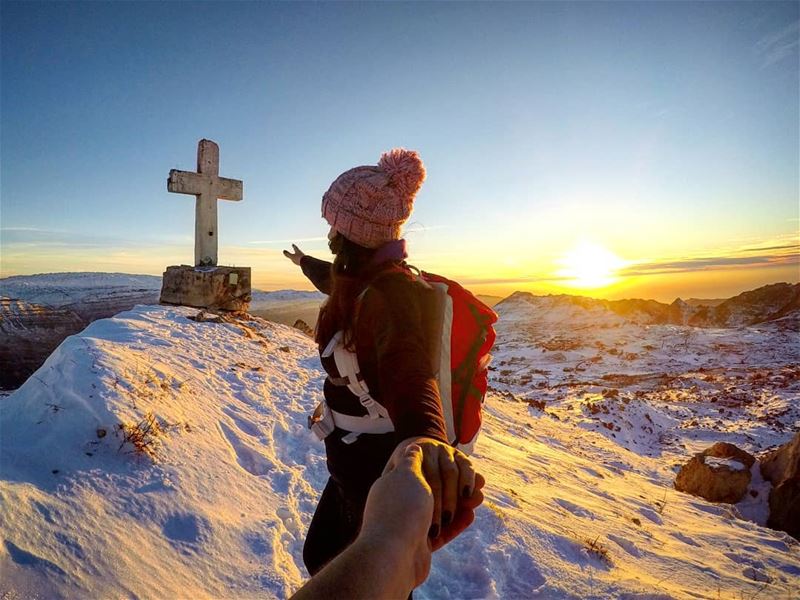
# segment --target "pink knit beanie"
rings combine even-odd
[[[368,248],[376,248],[389,241],[399,239],[401,227],[410,216],[414,199],[426,176],[425,168],[417,152],[400,148],[396,148],[382,154],[377,166],[359,166],[342,173],[332,184],[322,199],[322,215],[333,228],[351,241]]]

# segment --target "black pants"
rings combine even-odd
[[[331,478],[329,478],[310,524],[303,550],[303,560],[309,572],[312,576],[322,569],[322,567],[339,554],[354,540],[360,529],[367,491],[346,493],[344,489]]]

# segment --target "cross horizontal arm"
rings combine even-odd
[[[170,171],[167,188],[169,192],[197,195],[214,195],[215,198],[238,201],[243,198],[243,181],[198,173],[174,169]]]

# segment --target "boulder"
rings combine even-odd
[[[792,440],[760,458],[759,467],[763,478],[772,483],[769,499],[769,516],[766,524],[772,528],[786,532],[800,540],[800,433],[796,433]]]
[[[677,490],[701,497],[713,502],[736,503],[744,497],[751,479],[750,469],[755,462],[755,457],[732,444],[719,442],[689,460],[679,471],[674,485]]]
[[[305,321],[301,319],[297,319],[292,327],[299,330],[307,335],[312,338],[314,338],[314,331]]]
[[[784,481],[791,478],[800,476],[800,433],[796,433],[793,439],[789,442],[771,451],[759,458],[759,465],[761,474],[764,480],[769,481],[776,487]]]

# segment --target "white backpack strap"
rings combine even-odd
[[[441,402],[448,440],[452,442],[456,439],[452,401],[451,356],[451,337],[453,322],[453,303],[446,284],[437,282],[426,282],[435,292],[437,296],[437,306],[440,329],[437,342],[438,348],[438,356],[433,357]]]
[[[343,331],[336,332],[327,345],[321,355],[322,358],[326,358],[330,357],[333,353],[336,346],[340,344],[343,337]]]
[[[338,428],[355,433],[380,434],[388,433],[394,431],[393,425],[390,419],[372,419],[367,416],[356,416],[348,415],[332,410],[331,411],[333,421]]]
[[[346,349],[343,344],[339,343],[333,349],[334,361],[341,377],[348,381],[347,386],[350,391],[359,398],[359,401],[368,412],[370,418],[375,419],[384,418],[389,420],[389,413],[385,408],[371,397],[367,384],[362,377],[360,372],[356,354]]]

